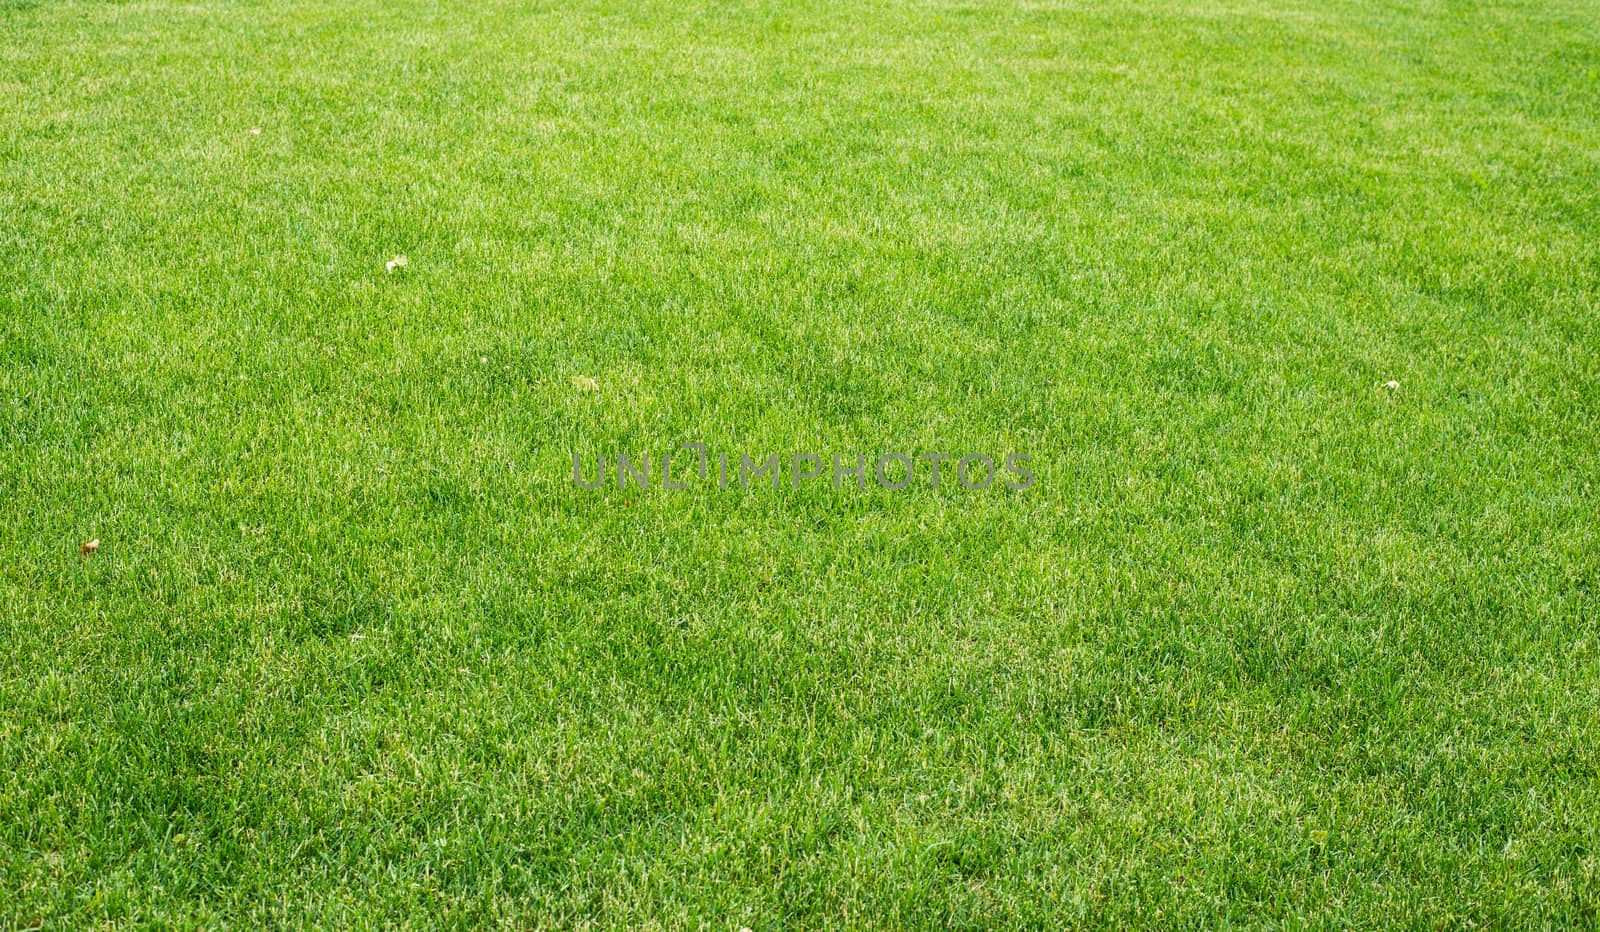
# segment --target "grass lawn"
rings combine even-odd
[[[1600,914],[1600,2],[778,0],[0,0],[0,928],[119,926],[1037,927],[1255,924],[1594,927]],[[718,488],[715,456],[858,455],[912,458],[908,489],[815,480]],[[680,489],[577,485],[572,458],[660,456],[704,443],[714,474]],[[948,471],[965,454],[1030,456],[1033,487],[966,489]],[[951,454],[937,489],[922,454]]]

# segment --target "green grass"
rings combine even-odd
[[[0,927],[157,925],[1044,926],[1064,925],[1595,926],[1600,919],[1600,11],[1597,2],[828,2],[0,0]],[[1031,490],[578,490],[571,454],[662,453],[687,440],[727,453],[1030,452],[1039,484]]]

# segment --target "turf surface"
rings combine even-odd
[[[480,2],[0,1],[0,927],[118,925],[999,926],[1307,923],[1334,926],[1595,925],[1600,912],[1600,3],[1542,2]],[[667,453],[687,441],[729,454],[1030,453],[1033,489],[764,487],[577,488],[570,458]]]

